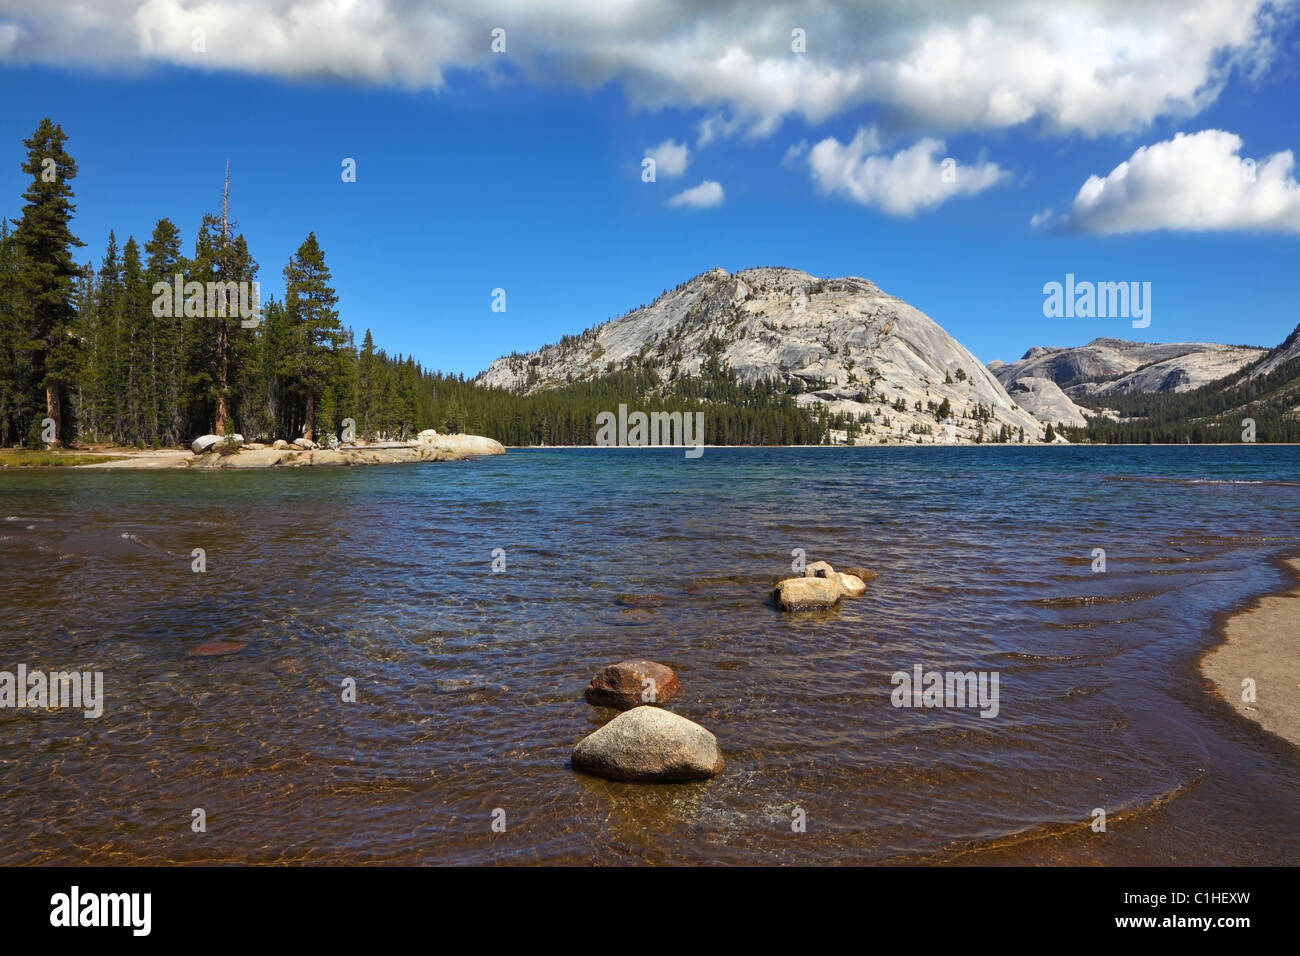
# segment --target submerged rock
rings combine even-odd
[[[621,714],[580,742],[575,748],[572,759],[574,768],[610,780],[640,782],[681,782],[709,779],[722,771],[724,760],[714,735],[701,726],[683,717],[653,706],[639,706]]]
[[[662,606],[666,603],[666,599],[663,595],[651,594],[632,593],[618,595],[614,601],[618,605],[631,608],[653,608]]]
[[[606,667],[593,678],[583,695],[591,705],[627,710],[646,704],[660,704],[677,696],[681,689],[680,681],[673,670],[665,665],[641,659],[623,661]]]
[[[844,589],[837,575],[837,578],[815,577],[789,578],[778,582],[774,590],[773,597],[776,604],[783,611],[794,611],[817,610],[833,607],[844,595]]]
[[[197,657],[215,656],[236,653],[244,648],[244,643],[236,641],[215,641],[198,645],[189,651],[188,656]]]

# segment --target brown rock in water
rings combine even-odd
[[[245,647],[245,643],[234,641],[217,641],[200,644],[190,650],[187,656],[198,657],[215,656],[239,652]]]
[[[674,670],[664,665],[641,659],[623,661],[606,667],[593,678],[583,695],[592,706],[603,706],[625,711],[646,704],[660,704],[675,697],[682,689]],[[654,681],[647,686],[646,680]]]
[[[788,578],[778,583],[774,589],[773,598],[777,606],[783,611],[800,611],[826,609],[834,606],[845,593],[837,574],[836,578],[816,577]]]
[[[714,735],[696,723],[673,713],[652,706],[639,706],[620,715],[582,740],[575,748],[572,759],[574,768],[609,780],[643,782],[682,782],[708,779],[721,772],[725,763]]]
[[[632,626],[648,624],[656,620],[655,613],[649,609],[637,608],[622,608],[619,613],[619,618],[614,622],[621,626]]]
[[[666,598],[660,595],[650,594],[622,594],[615,599],[615,603],[621,606],[633,608],[652,608],[661,606],[666,603]]]

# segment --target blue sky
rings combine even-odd
[[[1274,346],[1300,322],[1293,279],[1300,250],[1300,190],[1286,156],[1300,148],[1298,46],[1293,6],[1240,6],[1249,14],[1236,32],[1206,19],[1205,55],[1142,69],[1137,30],[1168,27],[1124,21],[1104,2],[1079,30],[1111,29],[1115,51],[1091,73],[1130,69],[1154,105],[1120,86],[1061,95],[1077,68],[1008,107],[1008,93],[1039,89],[1037,73],[998,75],[980,90],[993,61],[987,31],[1006,30],[1021,49],[1036,29],[1048,44],[1063,35],[1056,22],[1023,23],[997,5],[964,11],[949,25],[958,43],[935,76],[951,94],[903,84],[936,46],[933,22],[897,26],[894,46],[914,53],[857,51],[850,34],[822,59],[786,59],[813,56],[820,33],[811,25],[806,55],[728,34],[716,59],[686,72],[656,48],[681,53],[682,36],[657,35],[638,45],[637,23],[550,33],[518,55],[425,50],[401,30],[381,33],[384,62],[349,64],[347,49],[315,62],[309,50],[220,56],[223,25],[210,26],[204,56],[195,58],[24,4],[0,0],[0,214],[19,215],[23,140],[45,115],[62,124],[78,164],[76,233],[86,244],[79,257],[99,264],[110,228],[144,241],[158,218],[169,215],[191,247],[201,214],[218,209],[225,162],[231,164],[231,207],[262,270],[263,291],[281,295],[283,264],[310,230],[317,234],[334,275],[343,322],[393,352],[413,354],[427,366],[473,376],[501,354],[532,349],[621,313],[708,269],[784,264],[824,276],[862,275],[928,313],[982,360],[1018,358],[1032,344],[1073,345],[1104,335],[1150,341],[1216,341]],[[1042,286],[1068,273],[1082,279],[1152,283],[1152,324],[1135,330],[1125,318],[1044,318]],[[685,146],[688,160],[679,176],[663,163],[653,184],[641,181],[645,151],[667,141]],[[1132,157],[1131,174],[1086,204],[1075,198],[1089,176],[1105,177]],[[719,184],[723,199],[712,206],[671,205],[671,198],[706,181]],[[931,164],[952,156],[964,192],[933,185]],[[1258,164],[1256,182],[1228,182],[1243,157]],[[817,20],[785,9],[769,32],[784,44],[784,23]],[[582,16],[582,6],[559,3],[562,25]],[[507,312],[491,312],[492,289],[506,289]],[[685,36],[729,26],[705,16]],[[357,160],[357,182],[340,178],[344,157]],[[868,20],[835,31],[873,35]],[[1194,37],[1172,37],[1179,49],[1196,47]],[[138,21],[154,6],[130,4]]]

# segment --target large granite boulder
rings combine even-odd
[[[778,608],[785,611],[801,611],[826,609],[836,605],[845,594],[837,574],[836,578],[816,577],[788,578],[779,582],[774,589],[773,598]]]
[[[610,780],[644,782],[677,782],[709,779],[722,771],[724,760],[714,735],[696,723],[658,707],[639,706],[621,714],[582,740],[575,748],[572,759],[574,768]]]
[[[210,450],[222,440],[221,436],[210,434],[197,437],[191,444],[191,449],[196,455],[205,453]]]

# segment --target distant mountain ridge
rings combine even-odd
[[[1264,357],[1270,350],[1263,348],[1205,343],[1151,344],[1101,337],[1082,346],[1053,348],[1037,346],[1028,350],[1021,359],[1011,363],[991,362],[988,367],[1005,387],[1023,378],[1041,378],[1053,381],[1068,397],[1092,397],[1139,392],[1173,392],[1188,391],[1223,378]]]
[[[1283,343],[1222,377],[1187,390],[1113,392],[1077,397],[1079,402],[1095,406],[1087,426],[1073,433],[1074,438],[1097,442],[1300,442],[1300,325]]]

